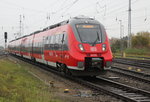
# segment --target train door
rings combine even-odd
[[[61,50],[60,48],[61,52],[60,59],[62,63],[64,59],[64,43],[65,39],[65,35],[64,32],[61,36],[61,45],[60,43],[61,47]]]
[[[64,62],[64,60],[66,53],[67,48],[66,50],[67,47],[67,36],[66,32],[63,32],[63,33],[61,37],[61,62]]]
[[[66,32],[63,32],[61,42],[61,64],[62,62],[61,67],[61,71],[68,75],[71,75],[71,73],[67,67],[66,60],[66,58],[69,58],[67,54],[68,48],[68,37]]]
[[[44,64],[47,64],[47,61],[45,59],[44,52],[45,48],[44,50],[45,47],[44,47],[46,43],[46,41],[49,39],[45,39],[47,38],[43,36],[42,42],[41,45],[41,50],[42,60]]]
[[[30,57],[32,56],[32,39],[31,38],[29,38],[29,55]],[[32,59],[30,58],[30,59]]]
[[[35,47],[34,42],[35,38],[35,34],[32,35],[31,46],[31,52],[30,56],[31,54],[31,59],[34,60],[35,60],[34,56],[33,52],[34,54],[34,45]]]

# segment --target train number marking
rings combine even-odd
[[[97,51],[97,48],[95,47],[91,47],[90,50],[93,51]]]

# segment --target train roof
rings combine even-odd
[[[41,32],[46,31],[50,29],[52,29],[60,26],[65,25],[69,23],[71,24],[74,23],[80,22],[80,23],[84,21],[85,23],[89,21],[92,21],[94,23],[100,23],[98,21],[93,18],[91,18],[83,16],[77,16],[79,17],[75,17],[68,19],[70,20],[66,20],[61,22],[47,27],[42,30],[39,30],[32,33],[28,35],[23,36],[19,38],[9,41],[12,42],[16,40],[18,40],[25,37],[36,34]]]
[[[47,27],[42,30],[43,31],[44,31],[58,27],[69,23],[75,23],[76,21],[80,22],[84,20],[84,21],[87,20],[92,20],[97,22],[97,23],[99,22],[95,20],[95,19],[83,16],[84,17],[80,16],[82,17],[74,17],[68,20],[64,21],[61,22]]]

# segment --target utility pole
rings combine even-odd
[[[123,24],[122,26],[122,20],[119,20],[120,24],[120,50],[122,53],[123,49],[123,45],[122,42],[123,44],[122,39],[123,41],[122,37],[123,39],[122,34],[123,36],[122,32],[122,28]]]
[[[131,0],[129,0],[129,4],[128,15],[128,48],[131,48],[132,47],[131,40],[131,36],[132,38],[131,33]]]
[[[20,28],[18,36],[19,37],[23,36],[24,32],[24,22],[23,22],[25,18],[25,16],[24,15],[20,15],[20,19],[19,24],[20,22],[19,26],[19,30]]]
[[[20,33],[18,37],[21,37],[22,33],[22,16],[20,14],[20,25],[19,29],[20,27],[20,32],[18,33]]]
[[[122,37],[122,20],[119,20],[120,24],[120,40]]]

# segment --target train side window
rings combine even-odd
[[[49,43],[48,44],[52,43],[51,42],[51,37],[50,35],[48,41]]]
[[[36,41],[35,46],[36,48],[38,44],[38,43]]]
[[[64,30],[63,34],[64,36],[64,41],[66,41],[67,34]]]
[[[64,36],[62,40],[63,40],[63,50],[68,50],[68,37],[67,39],[68,35],[67,37],[67,32],[63,32],[63,36]]]
[[[53,44],[54,36],[52,34],[50,43]]]
[[[57,42],[57,35],[55,35],[55,45]]]
[[[56,40],[56,35],[54,35],[53,38],[53,44],[55,44]]]
[[[63,43],[65,39],[65,34],[62,34],[61,44],[62,43]]]
[[[56,35],[55,43],[57,43],[58,45],[59,41],[59,34]]]
[[[46,44],[48,44],[49,40],[48,41],[48,37],[46,37]]]
[[[40,47],[40,42],[38,42],[38,47]]]
[[[59,39],[58,44],[61,44],[62,34],[59,34]]]

